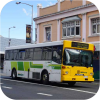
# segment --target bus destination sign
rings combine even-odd
[[[81,43],[76,42],[72,42],[72,47],[82,48],[87,49],[89,48],[89,44]]]

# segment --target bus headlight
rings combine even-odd
[[[93,75],[93,73],[90,73],[90,75]]]
[[[68,74],[68,71],[67,71],[64,73]]]

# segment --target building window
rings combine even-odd
[[[64,23],[63,26],[63,36],[66,36],[66,23]]]
[[[99,18],[95,18],[91,19],[92,27],[92,34],[96,34],[100,33],[100,18],[98,17]]]
[[[51,27],[45,27],[45,31],[46,35],[45,34],[46,38],[46,41],[51,41]]]
[[[68,36],[79,36],[80,34],[80,21],[71,21],[73,22],[69,22],[63,23],[63,37]]]

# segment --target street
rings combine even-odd
[[[88,99],[94,96],[97,92],[99,88],[99,83],[97,82],[89,83],[83,82],[85,83],[79,82],[78,81],[74,87],[70,87],[66,84],[68,83],[49,83],[49,85],[44,85],[39,82],[40,81],[25,79],[20,79],[22,78],[15,80],[14,80],[10,77],[4,75],[2,70],[0,73],[1,79],[0,77],[1,81],[1,84],[0,82],[2,90],[6,96],[7,96],[12,99]]]

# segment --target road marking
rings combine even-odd
[[[54,95],[42,93],[37,93],[37,94],[49,96],[53,96]]]
[[[96,93],[88,91],[80,90],[68,88],[62,88],[64,89],[73,90],[81,92],[89,93],[93,94],[97,94]]]
[[[4,88],[11,89],[13,88],[11,87],[1,86]]]
[[[54,87],[64,89],[76,91],[81,92],[93,94],[97,94],[94,92],[93,92],[81,90],[69,88],[66,88],[54,86],[41,84],[36,83],[26,82],[15,80],[8,79],[0,78],[3,80],[13,81],[21,83],[31,84],[42,85],[40,86],[45,86],[49,87],[47,86]]]

